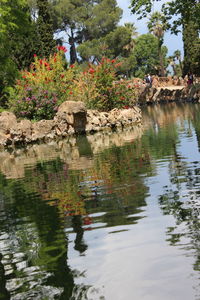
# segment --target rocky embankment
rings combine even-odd
[[[180,102],[189,101],[200,102],[200,86],[193,86],[189,87],[181,86],[168,86],[164,87],[154,87],[150,88],[146,87],[142,88],[139,94],[138,100],[139,104],[158,103],[163,102],[182,101]]]
[[[42,120],[34,123],[29,120],[18,120],[13,113],[4,111],[5,112],[0,113],[0,146],[5,146],[21,144],[26,144],[56,139],[83,132],[89,133],[96,132],[103,130],[111,130],[115,128],[122,128],[132,124],[141,123],[142,116],[140,108],[137,106],[127,109],[114,109],[109,112],[100,112],[96,110],[86,110],[84,103],[80,102],[66,101],[60,106],[56,115],[53,120]],[[200,102],[200,84],[189,87],[181,86],[151,87],[141,87],[138,93],[138,99],[137,103],[140,105],[144,104],[166,102],[179,101],[183,102],[188,101]]]
[[[53,120],[42,120],[34,123],[28,120],[18,120],[13,113],[4,111],[5,112],[0,113],[0,146],[6,146],[20,144],[27,144],[41,141],[45,142],[51,140],[61,138],[78,133],[84,132],[89,133],[99,131],[105,129],[110,130],[114,128],[122,127],[141,122],[141,112],[140,108],[136,106],[132,108],[119,110],[120,109],[114,109],[109,112],[100,112],[96,110],[86,110],[84,103],[78,102],[66,101],[60,106],[56,115]]]

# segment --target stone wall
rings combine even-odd
[[[25,144],[42,141],[45,142],[49,140],[60,138],[79,133],[86,132],[96,132],[104,129],[109,130],[120,127],[121,128],[128,125],[141,122],[141,112],[140,108],[136,106],[132,108],[119,110],[120,109],[114,109],[109,112],[100,112],[96,110],[86,110],[84,103],[80,102],[66,101],[60,106],[56,115],[53,120],[43,120],[33,123],[28,120],[18,120],[14,114],[10,112],[4,112],[0,113],[0,146],[6,146],[18,144]]]

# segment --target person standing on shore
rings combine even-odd
[[[144,80],[147,86],[151,88],[152,86],[152,76],[151,78],[150,74],[149,74],[145,75],[145,76]]]
[[[188,85],[192,85],[194,81],[194,77],[192,73],[190,73],[192,72],[188,73],[188,82],[187,80]]]

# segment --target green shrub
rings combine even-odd
[[[69,93],[71,83],[74,76],[74,69],[72,68],[67,69],[66,63],[64,57],[65,48],[61,46],[55,54],[50,56],[49,59],[40,59],[34,54],[34,61],[30,67],[30,71],[24,70],[20,72],[20,79],[18,79],[14,88],[10,91],[9,108],[19,117],[25,117],[31,119],[52,119],[56,112],[59,105],[66,100]]]

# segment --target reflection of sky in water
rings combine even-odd
[[[163,192],[163,187],[166,186],[176,189],[170,181],[169,172],[169,165],[171,158],[151,162],[156,165],[156,175],[144,179],[149,189],[148,196],[146,197],[147,207],[139,214],[146,217],[137,222],[139,224],[123,226],[116,226],[114,230],[120,232],[112,234],[113,228],[104,228],[93,231],[85,232],[84,239],[89,248],[83,256],[73,250],[74,245],[73,241],[75,237],[72,233],[70,236],[71,241],[69,250],[70,266],[73,269],[77,269],[85,275],[76,279],[76,283],[81,286],[86,285],[91,286],[88,292],[92,299],[100,299],[101,294],[107,299],[123,300],[126,299],[149,300],[160,300],[195,299],[195,282],[198,282],[198,274],[194,274],[193,267],[194,259],[192,253],[192,249],[186,251],[185,247],[189,241],[187,237],[184,237],[177,247],[171,247],[166,240],[166,228],[176,228],[176,223],[174,217],[169,215],[163,215],[158,204],[158,198]],[[182,159],[188,163],[195,160],[199,160],[199,155],[198,146],[194,130],[191,131],[191,135],[187,137],[187,126],[181,134],[181,140],[178,147],[178,153]],[[184,183],[182,193],[188,194]],[[185,231],[185,227],[182,223],[182,230]]]
[[[198,143],[194,129],[188,126],[186,128],[186,133],[184,133],[181,135],[180,144],[178,148],[178,151],[182,157],[186,159],[188,163],[196,161],[200,161],[200,154],[198,148]],[[189,132],[189,136],[188,134],[187,132]]]

